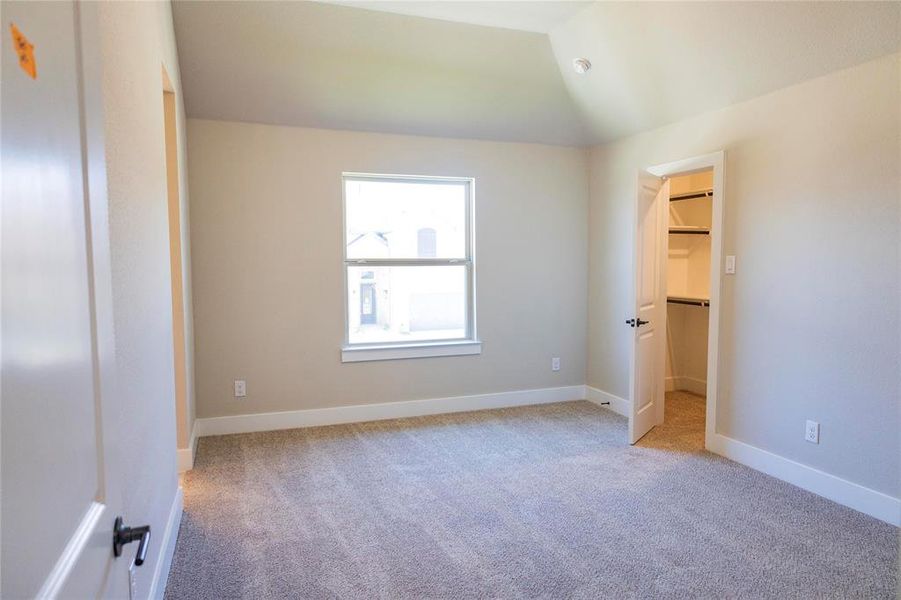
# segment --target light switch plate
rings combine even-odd
[[[725,261],[725,274],[735,274],[736,264],[736,259],[735,255],[727,255]]]

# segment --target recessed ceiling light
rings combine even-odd
[[[589,60],[585,58],[577,58],[573,60],[573,67],[576,73],[581,74],[585,73],[591,69],[591,64]]]

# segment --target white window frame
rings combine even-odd
[[[341,178],[342,210],[342,240],[344,307],[344,338],[341,353],[342,362],[351,362],[481,354],[481,344],[477,337],[476,322],[476,276],[474,216],[475,179],[470,177],[456,177],[343,172]],[[347,225],[346,185],[347,181],[371,181],[452,184],[464,184],[467,189],[465,223],[465,256],[457,258],[371,259],[347,259]],[[452,339],[385,342],[374,344],[351,344],[349,340],[348,268],[361,266],[385,267],[396,266],[466,266],[467,284],[465,312],[466,332],[464,337]]]

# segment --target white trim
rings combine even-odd
[[[701,396],[705,396],[707,391],[707,381],[702,379],[685,376],[672,376],[666,378],[666,391],[674,391],[678,390],[687,391]]]
[[[631,413],[631,402],[627,400],[591,386],[585,385],[586,391],[585,397],[588,401],[608,409],[618,414],[628,418]],[[608,401],[610,405],[602,404]]]
[[[717,387],[719,330],[721,317],[720,304],[722,281],[721,275],[722,269],[725,192],[725,153],[721,150],[707,154],[655,166],[647,169],[650,173],[662,177],[669,177],[713,168],[712,219],[711,230],[710,285],[709,326],[708,333],[706,403],[705,447],[710,450],[716,431]]]
[[[396,345],[376,346],[346,347],[341,350],[341,362],[355,362],[432,357],[472,355],[481,354],[481,341],[467,341],[450,342],[409,345]]]
[[[850,508],[897,526],[901,526],[901,500],[759,448],[720,434],[715,434],[707,445],[710,451],[729,459]],[[626,417],[631,413],[629,401],[599,389],[586,385],[586,400],[596,404],[611,402],[602,406]]]
[[[278,430],[440,414],[580,400],[585,398],[585,385],[570,386],[420,400],[266,413],[196,419],[195,425],[199,437],[206,436]]]
[[[155,568],[148,598],[155,600],[162,600],[164,595],[174,553],[183,511],[183,489],[179,486],[172,501],[166,527],[161,540],[161,550]]]
[[[94,533],[97,524],[106,511],[106,505],[93,501],[64,548],[59,558],[36,595],[40,599],[51,599],[57,597]]]
[[[715,434],[708,441],[708,449],[715,453],[813,493],[896,526],[901,526],[901,500],[767,451],[720,434]]]
[[[178,472],[181,473],[191,470],[193,468],[194,460],[194,456],[196,455],[197,431],[196,421],[193,425],[188,448],[181,448],[177,449]]]
[[[288,429],[450,413],[578,400],[584,399],[628,418],[631,406],[630,401],[605,391],[586,385],[571,386],[398,402],[196,419],[192,438],[208,436]],[[708,449],[715,453],[861,512],[895,525],[901,525],[901,500],[848,481],[780,456],[716,433],[707,443]]]
[[[665,392],[670,392],[675,390],[676,388],[675,382],[676,378],[671,376],[665,378]]]
[[[464,341],[473,342],[478,339],[476,311],[475,217],[475,177],[383,174],[352,172],[342,172],[341,177],[341,194],[342,212],[340,237],[342,245],[341,252],[343,259],[344,317],[345,321],[343,351],[357,348],[350,341],[350,314],[348,280],[348,269],[353,266],[372,264],[383,266],[404,266],[411,265],[434,266],[461,266],[465,267],[467,285],[465,307],[466,332]],[[347,205],[346,201],[347,181],[360,181],[409,182],[462,185],[466,188],[465,221],[465,256],[454,258],[412,259],[348,259],[347,254]],[[365,360],[383,360],[391,358],[385,352],[385,358],[345,359],[342,352],[342,362],[353,362]],[[395,358],[404,358],[434,356],[447,356],[455,354],[419,354],[414,356],[401,356]],[[424,340],[423,343],[442,343],[444,340]],[[481,352],[468,352],[465,354],[477,354]],[[366,345],[361,344],[362,349],[367,349]],[[400,346],[406,345],[394,343]]]
[[[177,468],[179,473],[183,473],[192,469],[193,467],[193,453],[191,448],[180,449],[177,449]]]

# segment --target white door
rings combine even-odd
[[[665,256],[668,221],[669,182],[644,171],[639,175],[637,205],[635,263],[635,312],[627,323],[634,331],[634,343],[631,374],[631,410],[629,422],[629,440],[633,445],[655,425],[662,423],[663,419],[666,319]]]
[[[3,598],[59,597],[64,598],[128,597],[127,559],[114,562],[112,547],[113,523],[120,507],[121,489],[116,464],[115,401],[110,374],[113,357],[110,275],[98,70],[95,17],[90,3],[2,2],[2,8],[2,177],[2,346],[0,350],[2,403],[2,546],[0,594]],[[14,53],[12,25],[22,34]],[[130,544],[129,558],[137,545]]]

